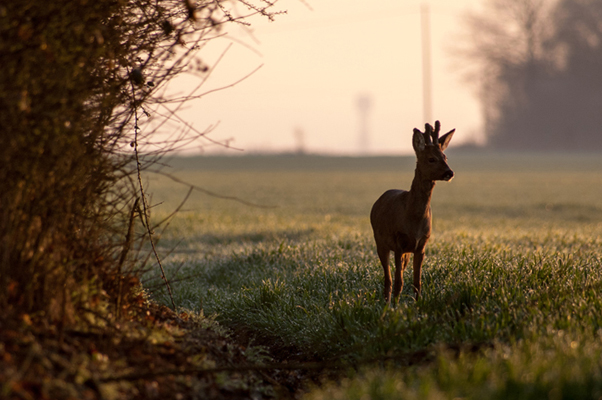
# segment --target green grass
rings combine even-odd
[[[361,361],[376,359],[392,361],[366,365],[343,382],[311,391],[309,398],[477,398],[597,398],[602,395],[602,157],[595,155],[493,154],[467,155],[450,153],[448,161],[457,174],[451,183],[438,183],[433,198],[434,230],[423,267],[423,295],[417,303],[411,296],[411,267],[405,274],[406,285],[399,304],[388,308],[382,299],[383,273],[375,253],[368,216],[372,203],[388,188],[408,188],[413,175],[414,158],[243,157],[239,158],[214,157],[173,160],[178,177],[209,190],[276,208],[257,208],[196,193],[160,238],[160,244],[170,278],[183,279],[173,285],[177,305],[215,315],[223,325],[253,332],[259,339],[295,349],[311,359]],[[186,193],[186,188],[160,177],[151,177],[150,188],[159,203],[152,218],[158,220],[172,210]],[[162,289],[152,293],[158,301],[168,302]],[[146,282],[150,289],[161,284],[156,277]]]

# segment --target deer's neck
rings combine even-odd
[[[409,209],[416,217],[426,217],[429,213],[432,192],[435,186],[435,181],[424,179],[419,169],[416,169],[414,178],[411,186],[409,198]]]

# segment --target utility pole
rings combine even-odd
[[[369,151],[370,142],[369,141],[369,135],[368,118],[370,109],[372,104],[372,100],[369,94],[363,94],[358,97],[357,102],[359,113],[360,130],[359,131],[359,146],[360,154],[367,154]]]
[[[294,135],[296,143],[296,147],[295,151],[297,155],[302,155],[306,153],[305,144],[305,131],[300,127],[298,126],[294,128]]]
[[[422,58],[423,90],[423,117],[425,123],[432,123],[432,76],[431,53],[431,39],[430,16],[430,9],[428,3],[421,3],[421,24]]]

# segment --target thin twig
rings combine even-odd
[[[148,206],[141,175],[141,164],[139,159],[138,144],[138,132],[139,128],[138,123],[138,117],[134,83],[130,79],[130,83],[132,91],[134,105],[133,110],[134,108],[134,149],[137,168],[137,174],[139,189],[140,191],[143,209],[142,217],[144,218],[145,224],[149,238],[150,243],[157,262],[160,268],[163,279],[167,288],[174,311],[176,311],[176,307],[171,288],[163,267],[162,263],[155,246],[152,235],[153,233],[150,226],[148,214]]]
[[[119,279],[117,298],[116,312],[117,316],[120,316],[121,310],[121,304],[123,296],[122,290],[123,282],[123,273],[122,269],[126,259],[132,243],[134,231],[135,213],[136,215],[137,208],[139,208],[139,199],[137,196],[131,210],[129,220],[127,233],[118,264],[118,281]]]
[[[121,276],[122,270],[123,264],[124,264],[131,246],[134,231],[134,227],[135,215],[138,208],[139,200],[137,196],[134,203],[131,209],[127,232],[124,244],[118,263],[118,271]]]
[[[196,99],[201,98],[210,94],[227,89],[231,88],[242,82],[250,77],[258,71],[263,67],[263,64],[261,64],[258,66],[253,70],[241,78],[234,82],[230,84],[222,86],[221,87],[209,90],[198,95],[192,96],[188,99]]]
[[[156,229],[157,227],[161,226],[165,223],[168,223],[163,227],[163,231],[165,231],[171,220],[176,214],[180,212],[182,208],[192,193],[194,189],[193,187],[190,187],[185,197],[184,198],[175,210],[162,220],[154,225],[152,229]]]
[[[246,205],[259,208],[270,209],[278,208],[278,206],[270,205],[264,205],[250,202],[239,198],[234,196],[227,196],[216,193],[184,181],[170,174],[160,171],[152,171],[158,174],[162,175],[178,183],[186,185],[190,188],[208,195],[214,197],[222,199],[235,201]]]

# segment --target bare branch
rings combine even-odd
[[[160,258],[158,254],[152,237],[153,233],[150,226],[147,201],[142,181],[141,172],[141,165],[138,150],[138,117],[136,103],[136,96],[134,84],[135,83],[131,82],[131,87],[133,99],[134,107],[133,111],[135,120],[134,133],[134,150],[137,169],[138,184],[143,208],[141,216],[144,220],[152,250],[155,256],[157,263],[160,268],[163,279],[167,288],[174,311],[177,310],[172,291]]]
[[[213,197],[222,199],[235,201],[248,206],[260,208],[269,209],[277,208],[277,206],[271,205],[264,205],[250,202],[239,198],[234,196],[227,196],[216,193],[186,182],[170,174],[160,171],[153,171],[156,173],[167,177],[175,182],[183,184],[190,187],[190,188]]]

